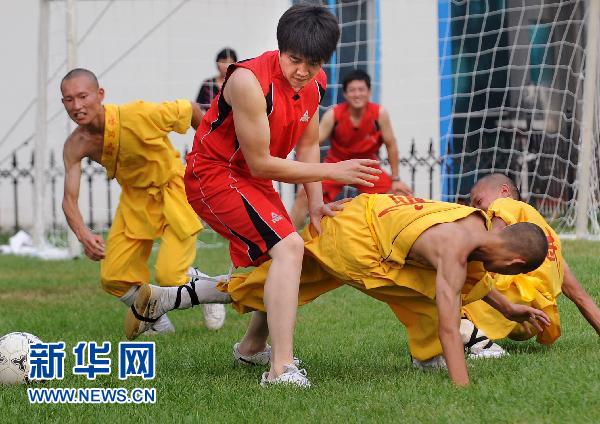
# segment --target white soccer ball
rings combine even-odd
[[[23,332],[13,332],[0,337],[0,384],[8,385],[9,384],[20,384],[29,382],[29,377],[30,365],[29,360],[30,344],[43,343],[39,338],[31,334]]]

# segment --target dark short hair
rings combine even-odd
[[[95,74],[91,71],[87,69],[83,68],[75,68],[70,71],[62,78],[60,86],[66,81],[76,77],[83,76],[87,77],[94,83],[96,88],[99,88],[99,83],[97,78]]]
[[[476,185],[481,184],[485,184],[494,186],[498,187],[502,184],[505,184],[509,187],[511,196],[515,200],[521,200],[521,196],[520,191],[516,184],[511,178],[504,174],[498,173],[492,173],[484,177],[477,181]]]
[[[353,81],[364,81],[369,89],[371,88],[371,79],[368,73],[360,69],[354,69],[345,75],[343,81],[343,91],[345,92],[349,83]]]
[[[231,59],[235,62],[236,62],[238,61],[236,52],[232,48],[226,47],[225,47],[217,53],[216,57],[215,62],[219,62],[217,61],[227,59]]]
[[[291,6],[283,15],[278,22],[277,31],[277,39],[280,52],[295,54],[311,62],[320,63],[327,62],[336,48],[340,33],[337,19],[328,9],[322,6],[302,3]]]
[[[522,272],[530,272],[538,268],[544,261],[547,255],[548,249],[547,237],[542,228],[535,224],[527,222],[521,222],[506,227],[499,233],[505,242],[507,248],[525,260],[525,270]]]

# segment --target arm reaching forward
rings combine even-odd
[[[550,326],[550,321],[547,315],[542,311],[526,305],[516,304],[511,302],[495,288],[494,288],[482,299],[505,316],[509,320],[521,323],[527,321],[536,328],[539,333],[543,332],[543,326]]]
[[[103,238],[99,235],[93,233],[87,228],[85,224],[78,206],[81,173],[81,161],[84,156],[81,149],[77,145],[73,135],[66,141],[63,152],[63,156],[65,172],[64,183],[64,192],[62,205],[68,224],[84,247],[85,254],[92,260],[97,261],[105,258],[105,244]]]

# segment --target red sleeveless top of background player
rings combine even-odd
[[[270,155],[285,159],[297,143],[316,111],[325,92],[326,84],[326,76],[322,70],[300,90],[296,93],[283,74],[279,62],[279,51],[269,51],[255,58],[230,65],[221,91],[211,104],[195,134],[193,147],[187,158],[186,181],[188,200],[214,194],[233,181],[240,178],[251,180],[253,184],[273,187],[271,180],[253,177],[242,153],[236,136],[231,106],[227,104],[222,94],[228,79],[236,68],[246,68],[253,72],[259,82],[266,100],[266,113],[268,118],[270,131]]]
[[[378,120],[380,107],[378,104],[368,102],[366,106],[362,119],[359,125],[355,127],[350,118],[349,107],[348,103],[342,103],[335,106],[333,110],[334,116],[334,127],[330,138],[331,142],[330,148],[324,161],[327,162],[337,162],[356,158],[365,159],[378,159],[378,153],[383,141]]]

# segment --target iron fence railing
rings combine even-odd
[[[86,205],[80,204],[82,214],[89,228],[97,230],[104,230],[112,224],[115,202],[114,194],[117,184],[114,180],[108,180],[103,167],[87,158],[82,164],[82,177],[80,193],[83,199],[87,199]],[[33,194],[34,182],[34,156],[32,151],[30,158],[23,159],[23,154],[19,155],[15,152],[5,168],[0,168],[0,189],[6,184],[11,185],[9,200],[12,204],[9,208],[12,212],[12,223],[6,218],[0,222],[0,230],[7,231],[17,231],[23,227],[20,206],[25,202],[24,197],[28,187]],[[428,179],[428,197],[432,198],[434,194],[434,175],[440,165],[440,159],[435,152],[433,140],[430,140],[427,151],[423,154],[418,153],[416,140],[412,139],[408,156],[400,157],[399,163],[401,174],[408,175],[411,188],[415,190],[418,178],[423,185],[423,178]],[[51,150],[45,176],[49,195],[48,204],[51,210],[46,214],[48,228],[52,230],[60,230],[65,228],[65,221],[62,215],[62,189],[64,173],[62,162],[56,159],[56,153]],[[99,190],[101,186],[105,186],[104,200],[101,207],[95,207],[98,201]],[[181,156],[185,158],[186,149]],[[105,217],[101,217],[102,213],[106,213]]]

